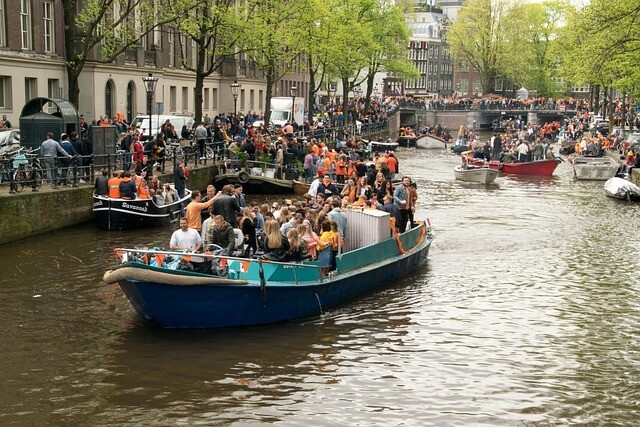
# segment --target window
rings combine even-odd
[[[20,0],[21,3],[20,16],[21,31],[22,49],[32,50],[31,33],[31,27],[30,4],[30,0]]]
[[[54,23],[53,19],[54,17],[53,6],[53,2],[49,1],[45,1],[43,4],[43,17],[44,23],[43,27],[44,43],[44,51],[47,53],[55,53]]]
[[[169,107],[170,111],[175,112],[176,110],[177,94],[177,90],[176,86],[170,86],[170,94],[169,98],[170,103]]]
[[[252,88],[250,91],[248,110],[249,110],[253,109],[255,104],[255,92]]]
[[[187,87],[182,87],[182,112],[184,113],[188,111],[188,96],[189,88]]]
[[[25,80],[25,102],[30,100],[33,98],[37,97],[37,80],[36,78],[32,78],[26,77]]]
[[[203,103],[203,107],[205,111],[209,110],[209,88],[205,88],[204,90]]]
[[[218,108],[218,90],[217,88],[213,88],[212,91],[212,110],[217,110]]]
[[[62,94],[60,92],[59,80],[57,79],[48,79],[48,84],[47,88],[48,92],[48,97],[51,98],[62,98]]]
[[[195,69],[197,68],[197,46],[195,41],[193,40],[191,40],[192,52],[191,51],[192,61],[192,68]]]
[[[245,110],[245,101],[246,103],[245,94],[245,89],[241,89],[240,98],[240,109],[241,111]]]
[[[497,79],[495,83],[495,90],[499,92],[501,92],[503,91],[504,81],[501,79]]]
[[[4,0],[0,0],[0,46],[4,47],[7,43],[6,26],[6,22],[5,9]]]
[[[0,108],[6,109],[10,109],[12,105],[11,86],[11,76],[0,76]]]

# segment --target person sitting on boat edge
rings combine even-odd
[[[181,217],[179,223],[180,228],[173,233],[170,240],[170,250],[182,250],[190,252],[197,252],[201,250],[203,243],[199,233],[196,230],[189,228],[187,219],[185,217]],[[189,261],[193,267],[194,271],[207,274],[211,272],[210,263],[206,262],[203,257],[195,256],[191,256],[190,261]]]
[[[131,172],[126,171],[121,174],[122,179],[119,185],[120,195],[121,199],[131,200],[136,199],[137,193],[137,189],[135,183],[131,178]]]
[[[97,196],[108,197],[109,195],[109,173],[107,169],[103,169],[100,176],[96,177],[95,186],[95,191]],[[119,183],[118,188],[119,190]]]
[[[206,244],[214,244],[220,246],[223,250],[222,255],[230,255],[235,250],[235,237],[233,227],[226,221],[222,215],[213,215],[213,221],[208,224],[206,235]]]

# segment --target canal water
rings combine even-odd
[[[444,151],[400,149],[400,170],[416,179],[419,190],[418,217],[430,217],[437,233],[425,267],[373,294],[333,309],[321,316],[271,326],[207,331],[164,331],[148,325],[138,317],[118,287],[101,283],[102,272],[112,265],[114,246],[155,245],[167,247],[172,229],[129,233],[105,232],[90,224],[0,247],[0,374],[0,423],[23,425],[67,424],[76,425],[174,425],[248,423],[277,423],[285,425],[532,425],[603,424],[633,425],[640,422],[640,256],[640,205],[605,198],[601,182],[575,182],[565,162],[552,178],[498,178],[498,185],[487,188],[455,182],[452,170],[459,160]]]

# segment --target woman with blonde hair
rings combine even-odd
[[[320,242],[319,238],[315,232],[311,229],[309,221],[305,219],[302,223],[296,227],[296,231],[297,230],[300,237],[306,242],[307,252],[311,257],[312,261],[317,259],[317,247]]]
[[[288,258],[288,253],[290,249],[288,240],[284,237],[280,231],[280,226],[278,222],[274,220],[269,220],[265,222],[265,231],[264,246],[265,258],[276,261],[286,261]]]
[[[287,239],[290,247],[289,254],[289,261],[294,261],[298,262],[303,261],[307,258],[307,246],[305,240],[301,238],[301,237],[296,228],[291,228],[287,233]]]

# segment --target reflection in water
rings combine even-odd
[[[400,150],[400,170],[416,179],[419,189],[418,212],[430,217],[438,232],[424,269],[375,293],[314,318],[263,327],[209,331],[168,331],[157,329],[139,319],[117,286],[107,286],[100,281],[103,271],[113,264],[113,247],[140,244],[165,247],[173,230],[150,230],[138,233],[106,233],[91,224],[0,247],[2,321],[0,366],[5,386],[0,389],[0,419],[6,424],[223,424],[233,421],[302,424],[437,424],[610,423],[633,424],[638,418],[640,366],[637,337],[640,321],[637,247],[640,206],[605,199],[601,183],[574,181],[568,164],[561,164],[552,178],[499,177],[495,186],[484,188],[455,181],[452,170],[459,160],[443,151]]]

